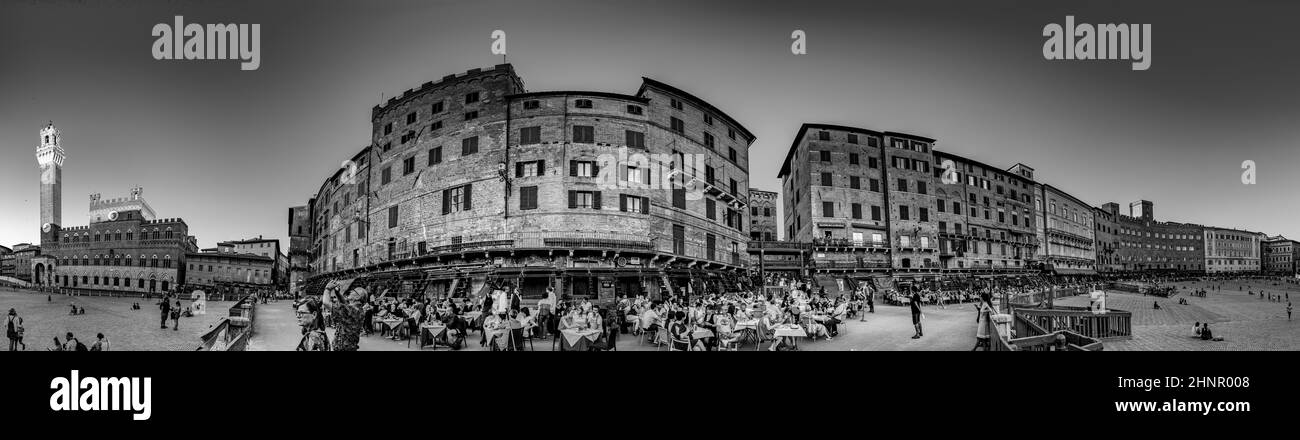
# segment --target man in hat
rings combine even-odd
[[[336,332],[333,350],[338,351],[357,351],[361,332],[363,327],[364,312],[362,308],[368,296],[366,289],[359,287],[353,289],[344,297],[336,286],[327,289],[322,298],[324,307],[330,310]]]

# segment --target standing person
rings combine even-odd
[[[976,332],[977,342],[972,351],[977,351],[980,347],[984,347],[984,351],[989,351],[991,348],[991,343],[990,334],[988,330],[988,321],[992,310],[991,301],[991,295],[984,293],[981,297],[979,304],[977,306],[977,327]]]
[[[334,345],[333,350],[338,351],[357,351],[358,347],[363,318],[362,305],[368,296],[368,292],[363,288],[359,287],[355,288],[345,297],[336,288],[329,288],[323,298],[324,307],[329,310],[336,329]]]
[[[160,329],[166,329],[166,322],[169,316],[170,308],[170,303],[167,298],[164,297],[159,305],[160,311]]]
[[[319,305],[313,300],[309,299],[300,304],[296,309],[297,320],[302,330],[303,336],[297,346],[296,351],[330,351],[328,336],[325,331],[324,322]]]
[[[920,305],[921,298],[918,292],[914,290],[909,300],[912,320],[916,332],[912,338],[913,339],[918,339],[923,337],[921,320],[922,316]]]
[[[509,311],[513,314],[517,314],[521,308],[522,300],[519,287],[514,287],[511,294],[509,303],[510,305]]]
[[[1292,303],[1288,302],[1287,308],[1286,309],[1288,317],[1288,321],[1292,320],[1291,319],[1292,313]]]
[[[179,318],[180,320],[182,306],[181,301],[177,300],[174,307],[169,311],[170,317],[173,321],[174,325],[173,330],[178,332]]]
[[[6,335],[9,341],[9,351],[17,351],[20,343],[25,350],[25,344],[21,343],[21,339],[23,331],[23,322],[22,318],[18,316],[15,309],[10,308],[6,320]]]

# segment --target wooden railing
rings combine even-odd
[[[1016,317],[1021,316],[1049,332],[1064,330],[1071,331],[1090,338],[1101,340],[1126,340],[1132,338],[1132,312],[1110,309],[1105,313],[1093,313],[1090,309],[1079,307],[1057,307],[1050,309],[1012,306]]]
[[[196,351],[244,351],[253,333],[253,325],[255,313],[255,303],[252,294],[243,298],[231,307],[228,312],[228,317],[224,318],[211,330],[200,337],[201,342]]]
[[[1067,330],[1050,331],[1038,325],[1032,320],[1017,313],[1013,315],[1011,326],[1014,337],[1003,334],[992,319],[985,320],[991,340],[990,351],[1103,351],[1103,343],[1099,340]],[[1064,343],[1060,343],[1063,337]]]

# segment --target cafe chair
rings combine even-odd
[[[692,341],[673,338],[671,338],[671,342],[669,346],[670,351],[693,351],[693,346]],[[678,343],[686,345],[686,349],[684,350],[677,349],[676,347]]]

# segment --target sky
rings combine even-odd
[[[913,133],[938,139],[936,148],[1001,167],[1023,162],[1037,170],[1037,178],[1092,204],[1154,200],[1156,219],[1245,229],[1300,239],[1300,222],[1293,220],[1300,186],[1300,95],[1300,35],[1290,30],[1300,6],[1286,3],[909,1],[797,2],[727,1],[348,1],[201,2],[173,1],[44,2],[0,1],[0,245],[39,241],[39,172],[34,155],[41,126],[51,120],[62,130],[67,159],[63,172],[63,226],[87,225],[88,194],[122,198],[137,184],[160,218],[183,217],[202,246],[259,235],[287,241],[288,207],[306,204],[323,181],[370,140],[370,107],[427,81],[503,62],[490,52],[493,30],[505,30],[508,56],[529,91],[580,90],[634,94],[644,75],[673,85],[716,105],[757,135],[750,151],[751,186],[780,192],[777,173],[800,123],[816,122]],[[1134,72],[1127,61],[1048,61],[1042,56],[1044,25],[1063,22],[1069,13],[1080,23],[1150,23],[1153,32],[1150,70]],[[154,23],[171,23],[178,14],[188,23],[260,23],[261,67],[242,72],[237,61],[159,61],[151,56]],[[791,54],[791,32],[806,32],[807,54]],[[1240,183],[1245,159],[1256,162],[1256,185]]]

